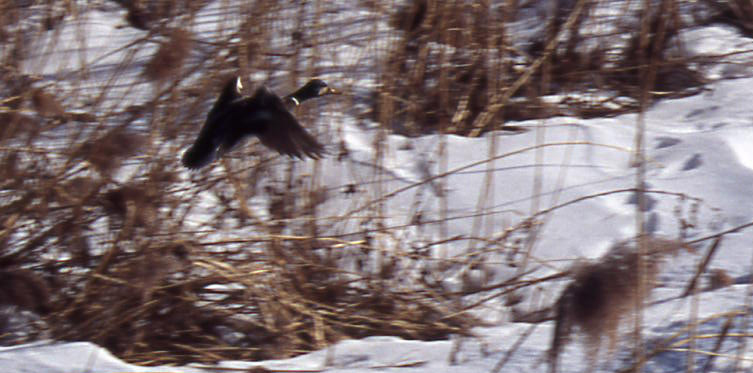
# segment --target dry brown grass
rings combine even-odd
[[[729,1],[709,0],[705,0],[703,1],[718,11],[710,21],[723,23],[731,25],[739,29],[744,35],[753,36],[753,3],[747,0],[733,0]]]
[[[82,144],[76,153],[77,156],[87,161],[101,174],[109,174],[115,171],[120,167],[123,160],[141,151],[145,144],[144,139],[137,133],[133,132],[121,127],[117,127],[107,131],[104,135],[97,137],[93,137]]]
[[[75,84],[38,83],[39,77],[23,73],[27,41],[48,32],[20,21],[32,11],[3,2],[0,11],[0,107],[0,276],[10,289],[0,293],[0,301],[37,310],[44,304],[46,329],[54,339],[95,341],[127,361],[149,365],[282,358],[321,348],[342,339],[384,334],[426,340],[471,335],[470,328],[485,324],[471,313],[488,301],[549,279],[523,278],[529,269],[521,255],[541,216],[528,217],[499,234],[436,237],[434,241],[416,244],[400,238],[405,227],[420,229],[428,224],[418,211],[407,226],[391,227],[385,224],[382,192],[363,202],[361,215],[321,216],[320,207],[333,198],[359,198],[365,186],[349,184],[342,191],[318,186],[319,167],[308,176],[266,152],[240,151],[181,180],[178,157],[195,135],[224,75],[284,72],[289,85],[324,72],[313,63],[333,45],[361,37],[334,33],[338,26],[321,23],[309,5],[267,1],[226,10],[229,21],[215,26],[225,29],[224,40],[197,42],[191,32],[194,13],[204,2],[170,1],[123,1],[128,26],[148,32],[124,48],[123,59],[102,86],[88,91]],[[470,1],[415,1],[395,14],[385,59],[379,61],[378,87],[368,93],[366,112],[384,128],[411,135],[437,131],[464,135],[502,127],[503,120],[538,118],[572,112],[583,116],[610,115],[636,109],[637,105],[611,106],[613,100],[572,102],[568,109],[543,102],[542,94],[568,94],[594,88],[612,88],[635,99],[636,56],[603,46],[581,56],[576,47],[589,38],[576,32],[588,18],[588,10],[568,23],[569,9],[559,9],[539,41],[525,51],[516,49],[503,29],[516,9],[507,6],[491,9]],[[623,293],[637,281],[628,276],[615,282],[601,269],[615,261],[579,271],[568,299],[559,303],[567,323],[558,325],[561,335],[577,324],[595,339],[613,328],[626,306],[603,292],[613,286]],[[484,248],[454,258],[438,257],[434,249],[465,238],[484,242]],[[521,267],[521,276],[491,284],[499,263],[486,263],[488,256],[507,254],[509,267]],[[657,17],[651,39],[659,65],[665,62],[666,35],[657,30],[672,19]],[[155,83],[147,90],[137,84],[123,88],[109,80],[133,70]],[[280,13],[289,8],[299,11],[294,32],[280,25]],[[268,202],[261,217],[249,206],[260,195]],[[159,44],[147,61],[133,60],[141,49]],[[439,201],[447,204],[439,176],[431,185]],[[444,280],[459,273],[460,287],[451,290]],[[304,108],[297,114],[306,119],[314,118],[317,110]],[[585,306],[591,293],[599,296],[596,310]],[[355,99],[335,108],[351,114]],[[342,144],[339,160],[349,160],[348,150]],[[554,43],[561,30],[569,31],[570,37]],[[364,2],[381,14],[380,2]],[[611,315],[612,321],[593,321],[600,315]],[[476,126],[485,112],[493,119]],[[384,36],[377,32],[353,43]],[[683,72],[684,60],[670,67]],[[666,96],[686,90],[684,84]],[[633,30],[621,30],[634,40]],[[332,135],[333,145],[344,140]],[[50,4],[49,14],[59,17]]]
[[[636,242],[624,242],[615,246],[599,260],[591,264],[583,265],[573,270],[573,280],[560,295],[555,307],[555,326],[549,353],[550,371],[556,372],[559,355],[576,328],[585,336],[592,368],[596,364],[605,336],[608,340],[608,351],[611,356],[617,345],[619,326],[627,318],[636,313],[636,306],[642,303],[649,294],[659,270],[661,261],[667,256],[675,256],[682,248],[692,252],[691,247],[681,242],[663,239],[646,237],[644,242],[646,255],[641,261]]]
[[[388,57],[383,89],[378,98],[374,118],[395,131],[408,135],[439,131],[474,136],[491,129],[505,130],[504,121],[544,118],[560,115],[575,115],[587,118],[609,116],[638,110],[640,95],[646,88],[641,85],[642,51],[648,51],[652,63],[659,67],[655,83],[647,89],[657,97],[670,97],[697,93],[704,81],[698,72],[690,68],[691,61],[673,56],[667,49],[682,47],[674,37],[685,25],[680,23],[677,3],[671,0],[662,1],[660,6],[641,10],[651,17],[651,28],[646,31],[631,26],[615,24],[614,35],[608,37],[589,35],[581,30],[596,24],[614,22],[595,15],[591,10],[601,3],[587,1],[581,9],[564,2],[553,2],[556,6],[547,22],[545,31],[530,39],[524,50],[518,47],[509,32],[518,11],[516,2],[478,4],[472,1],[445,2],[416,0],[410,1],[395,13],[391,25],[403,31],[403,38],[393,44]],[[581,97],[594,89],[616,93],[612,96],[590,101]],[[561,104],[548,103],[542,100],[543,95],[566,95]],[[507,99],[500,103],[492,100],[496,92],[502,92]],[[390,113],[388,122],[378,115],[382,110]],[[481,114],[493,114],[490,118],[479,121]],[[537,66],[527,76],[530,66]],[[617,97],[634,99],[618,101]],[[627,44],[619,38],[627,38]]]
[[[159,48],[152,58],[147,63],[145,67],[144,74],[148,79],[158,81],[168,79],[180,74],[180,69],[188,56],[193,46],[192,35],[187,31],[180,28],[176,28],[168,33],[165,41],[161,43]]]
[[[714,290],[726,287],[734,284],[734,278],[727,273],[724,269],[717,268],[710,271],[709,274],[708,283],[706,287],[707,290]]]
[[[0,283],[4,284],[0,292],[0,305],[13,305],[45,315],[50,311],[50,296],[48,286],[43,279],[39,278],[34,271],[17,268],[11,268],[0,271]]]

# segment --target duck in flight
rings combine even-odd
[[[331,94],[340,94],[337,90],[330,87],[323,81],[318,79],[311,80],[298,90],[282,98],[264,86],[259,87],[250,97],[241,95],[242,84],[240,77],[234,77],[225,84],[218,98],[211,108],[194,144],[185,151],[182,158],[182,164],[189,169],[198,169],[210,163],[232,149],[248,136],[257,136],[262,144],[282,154],[302,159],[306,157],[317,159],[324,155],[324,147],[310,134],[304,129],[290,111],[306,100]]]

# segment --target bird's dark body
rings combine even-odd
[[[211,109],[195,143],[184,153],[182,161],[185,167],[197,169],[206,165],[233,148],[249,136],[257,136],[264,145],[283,154],[299,158],[306,156],[318,159],[324,152],[324,147],[300,125],[288,108],[306,99],[334,92],[319,80],[323,86],[312,86],[311,82],[291,95],[281,98],[263,86],[257,89],[252,96],[245,97],[240,94],[237,78],[228,82]]]

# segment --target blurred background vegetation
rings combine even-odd
[[[303,174],[299,165],[257,146],[245,146],[205,171],[190,174],[180,168],[179,155],[193,139],[226,76],[240,74],[246,83],[267,83],[282,93],[317,75],[347,94],[303,107],[296,115],[331,148],[331,158],[349,158],[337,112],[355,119],[359,125],[378,130],[375,163],[379,165],[383,138],[391,132],[411,137],[437,133],[478,136],[490,130],[526,131],[505,122],[558,116],[599,117],[639,111],[657,99],[696,94],[708,80],[701,70],[725,56],[687,57],[678,32],[709,23],[729,24],[745,35],[753,35],[753,10],[749,1],[505,1],[429,0],[336,2],[332,1],[90,1],[16,1],[0,2],[0,279],[0,303],[10,308],[0,318],[3,343],[20,343],[44,337],[95,342],[130,362],[146,365],[282,358],[321,348],[342,339],[384,334],[426,340],[472,335],[471,328],[486,323],[472,311],[518,290],[563,276],[565,272],[539,279],[516,276],[492,283],[497,264],[484,263],[485,250],[509,255],[508,267],[523,266],[526,239],[535,239],[536,216],[527,217],[486,240],[485,246],[458,258],[437,258],[432,251],[457,239],[445,236],[419,245],[403,238],[404,227],[385,226],[380,202],[386,192],[359,203],[365,208],[338,216],[324,216],[319,206],[331,198],[352,198],[353,184],[330,190],[319,185],[321,166]],[[114,30],[108,55],[97,55],[101,27]],[[459,274],[462,287],[450,289],[442,280]],[[525,300],[509,296],[494,309],[511,307]],[[546,310],[533,323],[553,318]]]

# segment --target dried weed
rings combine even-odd
[[[608,339],[608,353],[612,354],[616,348],[619,328],[624,319],[635,313],[637,304],[642,304],[649,294],[659,270],[661,261],[667,256],[675,255],[682,249],[693,250],[690,246],[678,241],[646,237],[644,241],[646,255],[641,261],[636,246],[637,240],[624,242],[617,245],[595,263],[583,265],[573,270],[573,281],[563,291],[555,306],[555,326],[549,353],[550,372],[556,372],[559,355],[576,327],[585,336],[593,369],[605,337]]]

